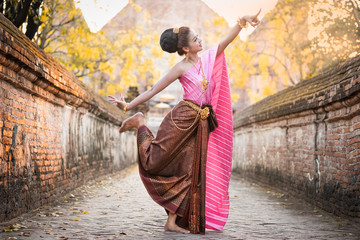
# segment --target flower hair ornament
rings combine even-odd
[[[173,33],[178,34],[179,32],[179,28],[178,27],[174,27],[173,29]]]

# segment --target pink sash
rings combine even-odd
[[[206,228],[218,230],[222,230],[228,217],[229,209],[229,201],[228,190],[231,172],[233,141],[233,130],[232,109],[229,80],[226,61],[224,53],[221,53],[216,59],[212,71],[212,80],[215,84],[215,89],[212,96],[211,104],[216,114],[219,126],[215,131],[210,134],[208,145],[206,168],[206,189],[205,206]]]

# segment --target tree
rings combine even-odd
[[[308,37],[309,30],[308,23],[308,19],[310,8],[309,0],[279,0],[275,8],[262,19],[262,22],[248,38],[242,50],[238,50],[234,53],[242,57],[245,61],[236,64],[237,71],[246,71],[240,77],[245,79],[235,81],[235,86],[245,89],[252,104],[253,103],[275,93],[280,90],[297,83],[316,71],[321,64],[316,57],[316,52],[311,47],[311,42]],[[250,61],[253,66],[248,66]]]
[[[258,50],[258,56],[264,55],[270,57],[269,66],[269,71],[273,72],[278,78],[283,80],[284,87],[285,86],[293,85],[304,79],[309,71],[312,71],[313,68],[308,66],[315,63],[311,60],[315,58],[310,52],[310,42],[308,38],[308,34],[309,30],[308,26],[309,6],[309,1],[291,0],[283,0],[278,2],[274,10],[269,13],[267,22],[257,30],[262,32],[266,37],[254,39],[261,47]],[[259,44],[264,38],[266,42]]]
[[[0,13],[4,14],[15,26],[19,28],[22,24],[26,22],[26,30],[25,34],[29,39],[33,39],[39,27],[42,23],[40,20],[40,12],[42,1],[43,0],[0,0]]]
[[[114,94],[116,88],[116,91],[122,91],[131,86],[135,86],[142,90],[144,90],[153,85],[159,78],[161,74],[161,71],[155,69],[155,63],[163,54],[161,49],[158,44],[160,36],[154,32],[145,31],[141,24],[132,29],[118,33],[111,39],[114,49],[117,53],[115,58],[113,59],[115,72],[111,75],[107,74],[102,74],[101,78],[105,81],[100,82],[99,89],[101,95]]]
[[[109,39],[105,37],[104,32],[92,33],[88,27],[84,19],[80,10],[76,8],[73,0],[45,0],[42,6],[42,13],[40,17],[43,23],[40,28],[34,40],[39,46],[52,55],[68,69],[73,72],[75,76],[81,79],[92,76],[98,72],[112,72],[112,68],[108,62],[112,56],[107,54],[114,50],[112,44]],[[88,83],[92,83],[90,79]]]
[[[78,27],[80,24],[82,28],[86,26],[85,20],[83,19],[81,11],[75,7],[73,0],[44,0],[40,17],[41,23],[39,30],[34,39],[34,43],[35,41],[41,49],[46,49],[50,54],[54,53],[51,48],[48,48],[52,42],[56,41],[63,38],[62,34],[72,27]]]
[[[350,57],[360,53],[360,0],[320,0],[311,3],[312,8],[311,13],[312,18],[310,24],[314,30],[312,33],[312,48],[316,50],[317,56],[322,62],[322,69],[326,68]]]

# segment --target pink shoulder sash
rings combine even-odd
[[[206,189],[205,206],[206,228],[218,230],[222,230],[227,220],[229,211],[229,201],[228,190],[231,172],[233,141],[233,128],[232,109],[229,80],[226,61],[224,53],[221,53],[216,59],[212,71],[212,80],[215,84],[215,88],[212,97],[211,103],[215,112],[219,125],[219,127],[213,132],[210,135],[208,146],[206,168]]]

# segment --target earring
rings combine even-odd
[[[189,58],[188,53],[187,51],[185,54],[185,59],[187,62]]]

